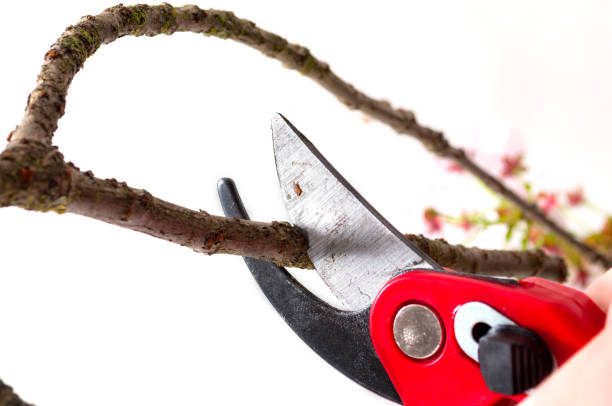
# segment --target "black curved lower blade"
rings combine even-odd
[[[369,333],[369,308],[356,312],[342,311],[332,307],[319,299],[305,288],[284,269],[271,262],[245,257],[245,261],[254,278],[270,302],[285,321],[303,341],[321,357],[346,376],[368,389],[390,400],[402,404],[400,399],[374,350]],[[231,179],[223,178],[218,183],[218,192],[225,215],[244,219],[248,217],[234,183]]]

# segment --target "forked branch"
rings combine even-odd
[[[550,220],[535,206],[523,200],[470,160],[462,150],[451,146],[441,133],[420,125],[413,114],[406,110],[392,108],[387,102],[372,99],[342,80],[332,72],[327,64],[318,60],[305,48],[259,28],[250,21],[238,18],[231,11],[203,10],[195,6],[174,7],[168,4],[157,6],[139,5],[128,7],[121,5],[107,9],[100,15],[83,17],[77,24],[68,28],[46,54],[36,87],[29,97],[25,115],[20,125],[10,133],[8,146],[0,155],[0,206],[17,206],[32,210],[76,213],[152,235],[207,254],[227,253],[268,259],[282,265],[306,268],[313,267],[306,253],[306,242],[290,224],[277,222],[265,223],[227,218],[190,210],[156,198],[146,191],[130,187],[113,179],[100,179],[66,161],[51,141],[59,119],[63,115],[67,91],[72,80],[83,64],[99,47],[125,35],[148,36],[187,31],[238,41],[281,61],[286,67],[296,70],[320,84],[351,108],[357,108],[403,133],[415,136],[436,154],[454,160],[523,210],[527,217],[543,225],[575,246],[589,259],[609,266],[610,260],[583,244]],[[454,266],[457,270],[494,274],[500,271],[507,275],[539,275],[563,281],[568,273],[561,259],[546,256],[541,252],[512,252],[496,251],[494,256],[486,251],[446,245],[440,250],[440,243],[432,242],[420,246],[431,256],[445,266]]]

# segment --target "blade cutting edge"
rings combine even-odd
[[[369,306],[385,283],[394,277],[410,269],[430,269],[443,270],[440,266],[415,246],[386,220],[343,178],[304,135],[299,132],[290,122],[278,113],[272,119],[272,131],[277,173],[290,219],[299,230],[305,234],[309,244],[308,253],[318,273],[342,303],[352,310],[360,310]]]

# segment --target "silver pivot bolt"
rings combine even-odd
[[[393,332],[396,343],[403,353],[412,358],[417,359],[425,359],[430,357],[435,354],[442,344],[443,336],[442,326],[439,319],[436,315],[429,307],[419,304],[409,304],[400,309],[396,315],[393,326]]]

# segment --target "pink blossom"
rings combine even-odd
[[[502,169],[501,173],[503,177],[511,177],[519,175],[527,169],[523,162],[523,155],[524,154],[520,153],[515,155],[506,155],[502,156]]]
[[[441,232],[443,224],[442,219],[439,213],[435,209],[430,207],[425,209],[423,215],[424,220],[427,227],[427,233],[433,234]]]
[[[467,213],[464,212],[460,220],[460,227],[466,232],[470,231],[474,224],[473,223],[470,219]]]
[[[447,171],[451,173],[456,173],[461,174],[465,172],[465,169],[460,165],[453,161],[450,161],[447,167],[446,168]]]
[[[557,197],[553,193],[539,192],[536,197],[536,201],[541,210],[546,214],[549,214],[552,210],[556,208],[558,204]]]
[[[573,207],[579,205],[584,202],[584,196],[582,188],[578,188],[573,191],[568,192],[567,195],[567,199],[569,206]]]

